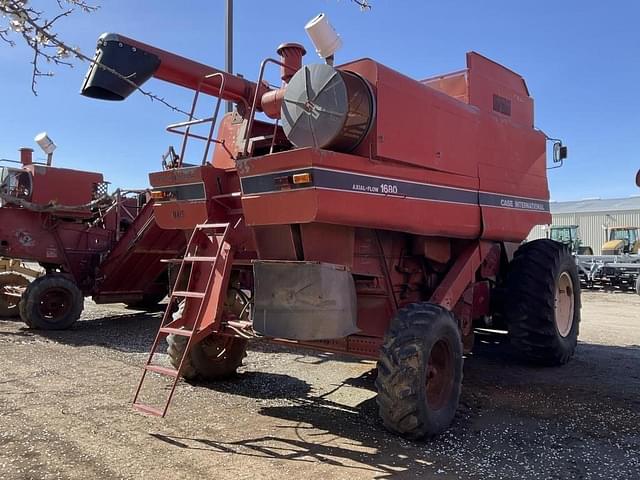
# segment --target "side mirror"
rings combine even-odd
[[[636,175],[636,184],[639,188],[640,186],[640,171],[639,169]]]
[[[560,163],[568,157],[568,147],[562,145],[562,142],[558,141],[553,144],[553,159],[554,163]]]

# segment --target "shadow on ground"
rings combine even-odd
[[[498,478],[528,477],[534,469],[543,478],[580,478],[588,475],[606,476],[616,464],[620,478],[633,478],[640,470],[632,459],[640,456],[640,438],[637,428],[640,416],[640,346],[620,347],[580,343],[575,359],[566,366],[557,368],[537,368],[521,363],[511,352],[503,335],[478,335],[474,354],[466,358],[464,385],[459,411],[451,428],[441,436],[424,442],[414,442],[402,439],[385,431],[378,418],[375,398],[370,398],[353,407],[332,400],[331,395],[340,388],[355,387],[374,391],[375,368],[321,395],[316,394],[306,382],[288,375],[256,372],[248,372],[232,382],[211,383],[204,386],[216,391],[258,399],[289,399],[284,405],[268,405],[260,408],[260,414],[282,421],[270,434],[223,442],[209,437],[188,437],[153,433],[154,438],[175,448],[205,450],[215,454],[231,454],[294,462],[319,462],[361,472],[374,478],[412,478],[437,474],[437,478],[486,478],[490,473]],[[593,466],[594,454],[600,460]]]

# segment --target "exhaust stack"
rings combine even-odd
[[[19,149],[20,155],[20,161],[23,166],[27,166],[32,164],[33,162],[33,154],[34,150],[32,148],[24,147]]]

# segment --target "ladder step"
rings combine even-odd
[[[201,299],[205,297],[205,293],[201,292],[181,291],[173,291],[171,295],[175,297],[194,298],[196,298]]]
[[[215,262],[216,258],[215,256],[186,256],[182,258],[164,259],[160,259],[161,263],[180,264],[184,262]]]
[[[177,335],[189,337],[193,335],[193,331],[179,328],[166,327],[162,327],[161,329],[160,327],[160,332],[168,334],[172,334]]]
[[[146,405],[138,403],[133,403],[133,408],[143,413],[154,416],[162,417],[164,412],[162,410]]]
[[[186,256],[182,259],[186,262],[215,262],[216,258],[215,256],[211,257],[212,256]]]
[[[221,229],[225,229],[230,225],[227,223],[212,223],[210,224],[199,224],[194,227],[198,230],[210,230]]]
[[[174,377],[174,378],[178,376],[178,372],[176,369],[172,368],[164,367],[158,365],[148,364],[150,365],[145,365],[144,368],[149,371],[172,377]]]
[[[170,259],[161,259],[160,262],[163,263],[179,264],[182,263],[183,259],[181,258],[174,258]]]

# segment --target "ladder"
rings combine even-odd
[[[160,326],[143,369],[142,375],[133,399],[133,408],[145,414],[161,417],[165,416],[181,375],[185,361],[193,346],[219,328],[221,321],[221,316],[233,261],[233,248],[229,237],[233,229],[228,222],[215,224],[200,224],[195,227],[189,241],[183,258],[177,261],[180,265],[176,281]],[[173,378],[168,396],[163,408],[158,408],[138,402],[142,388],[148,371]],[[159,343],[170,334],[186,336],[188,340],[177,369],[166,367],[153,363]],[[173,306],[184,301],[184,309],[180,318],[173,318]],[[186,284],[185,289],[179,290],[181,284]]]

